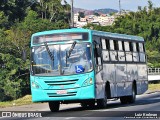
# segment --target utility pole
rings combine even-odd
[[[71,28],[74,27],[74,11],[73,4],[73,0],[69,1],[72,2],[69,4],[71,4],[70,17],[70,26]],[[64,0],[61,0],[61,4],[64,5],[65,5],[65,4]]]
[[[119,12],[121,16],[121,0],[119,0]]]
[[[73,4],[73,0],[71,0],[71,27],[74,27],[74,15]]]

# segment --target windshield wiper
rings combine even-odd
[[[72,44],[72,45],[68,52],[67,57],[68,59],[70,57],[71,53],[73,50],[77,42],[75,40]]]
[[[54,62],[54,54],[52,54],[49,48],[47,43],[45,41],[44,44],[49,55],[52,61]]]

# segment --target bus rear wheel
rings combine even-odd
[[[120,97],[120,100],[122,104],[127,104],[128,102],[127,98],[128,100],[128,96],[122,96],[124,97]]]
[[[134,103],[136,99],[136,90],[134,86],[132,88],[132,95],[130,96],[128,96],[128,102],[130,103]]]
[[[51,111],[51,112],[55,112],[59,111],[60,103],[56,101],[52,102],[54,101],[50,102],[49,103],[49,107]]]
[[[132,95],[130,96],[126,96],[120,97],[120,100],[122,104],[133,103],[135,102],[136,98],[136,89],[133,85],[132,90]]]

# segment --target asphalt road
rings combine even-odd
[[[103,120],[112,119],[112,120],[116,119],[120,120],[121,119],[142,118],[142,117],[149,120],[150,119],[156,118],[156,114],[158,116],[160,116],[160,92],[156,92],[154,93],[150,93],[137,96],[137,99],[135,103],[133,104],[121,104],[119,100],[115,101],[109,101],[108,103],[108,107],[105,109],[91,108],[93,109],[87,108],[89,109],[84,109],[79,105],[81,104],[73,104],[61,105],[60,110],[59,112],[54,113],[50,112],[49,108],[47,103],[40,104],[36,104],[25,106],[16,107],[8,108],[1,109],[0,111],[17,111],[21,112],[22,111],[27,111],[34,112],[36,111],[41,113],[37,115],[42,115],[42,118],[38,118],[38,120],[49,120],[54,118],[54,120],[85,120]],[[23,118],[15,118],[11,117],[13,118],[0,118],[0,120],[3,119],[9,119],[11,120],[16,119],[14,120],[21,119],[25,119]],[[24,118],[27,119],[35,119],[37,120],[37,118]]]

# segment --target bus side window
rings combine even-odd
[[[139,43],[139,52],[140,58],[140,62],[145,62],[146,61],[144,49],[144,44],[143,43]]]
[[[139,62],[139,54],[137,50],[137,46],[135,42],[132,43],[133,49],[133,61],[135,62]]]
[[[109,40],[105,39],[102,39],[102,44],[103,52],[102,50],[103,61],[105,61],[105,62],[110,60],[109,55],[108,48],[109,50]]]
[[[129,47],[131,47],[129,42],[124,42],[125,49],[126,53],[126,61],[131,62],[132,60],[132,55],[131,48]]]
[[[118,45],[115,40],[110,40],[110,57],[111,61],[118,61],[118,57],[116,49],[117,50],[118,50],[118,46],[116,45]]]
[[[105,50],[106,50],[106,40],[104,39],[102,39],[102,49]]]
[[[124,42],[122,41],[118,41],[119,50],[118,53],[118,59],[119,61],[123,61],[124,63],[125,59],[124,46]]]

